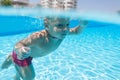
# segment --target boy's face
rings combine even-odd
[[[66,38],[64,37],[68,34],[69,30],[69,20],[64,18],[58,18],[51,20],[48,26],[48,31],[50,35],[55,37],[59,39],[61,39]]]

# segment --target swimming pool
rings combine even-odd
[[[120,80],[120,31],[120,25],[118,25],[103,23],[92,21],[88,24],[88,26],[87,27],[82,34],[76,35],[68,35],[57,50],[46,56],[41,58],[33,59],[33,64],[35,69],[36,75],[36,76],[35,80]],[[11,18],[6,18],[6,20],[0,20],[0,25],[1,29],[0,30],[1,34],[0,39],[0,63],[2,63],[8,53],[12,51],[12,49],[16,42],[27,36],[33,32],[40,29],[43,29],[42,25],[40,25],[40,20],[28,17],[17,17],[17,20],[15,16],[8,16]],[[12,65],[9,69],[3,70],[0,71],[0,80],[11,80],[15,73],[15,69]],[[15,29],[14,33],[9,32],[9,30],[12,31],[10,30]],[[1,18],[5,19],[5,16],[0,16]],[[34,30],[30,28],[29,27],[35,27]],[[4,22],[11,23],[10,25],[9,25]],[[19,29],[18,30],[15,26],[19,27]],[[25,33],[27,30],[30,33]],[[71,26],[76,24],[72,23]],[[19,33],[23,33],[25,34],[18,34],[19,31]],[[9,36],[5,36],[3,35],[8,35],[9,33]],[[2,34],[5,32],[7,34]],[[4,24],[4,30],[3,27],[2,27]],[[27,27],[29,28],[25,28],[23,27]],[[12,21],[13,18],[13,23]]]

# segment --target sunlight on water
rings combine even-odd
[[[15,15],[19,16],[23,16],[38,17],[47,17],[45,16],[56,17],[56,16],[59,17],[57,16],[62,17],[77,18],[79,19],[92,20],[103,22],[109,23],[118,24],[120,25],[120,16],[116,13],[110,13],[112,14],[108,13],[101,12],[87,11],[74,10],[68,11],[63,11],[50,9],[34,8],[0,8],[0,15],[9,16],[17,16]]]
[[[108,26],[106,27],[98,27],[86,28],[86,29],[82,34],[76,35],[68,35],[64,40],[57,50],[46,56],[38,58],[34,58],[33,60],[33,64],[35,69],[36,75],[35,80],[120,80],[120,44],[120,27],[112,26]],[[1,64],[3,62],[6,57],[12,50],[12,49],[16,42],[17,42],[28,35],[30,34],[19,34],[21,35],[17,35],[2,37],[0,37],[0,62]],[[4,70],[0,71],[0,80],[13,80],[13,76],[15,75],[15,69],[13,65],[12,64],[9,68]]]

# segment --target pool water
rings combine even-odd
[[[32,61],[34,66],[36,75],[35,80],[120,80],[120,25],[116,25],[96,26],[93,24],[91,27],[89,26],[85,29],[83,33],[76,35],[68,35],[56,51],[53,52],[46,56],[34,59]],[[7,55],[12,51],[12,49],[16,42],[27,36],[32,33],[28,33],[24,34],[21,34],[8,36],[0,37],[0,63],[2,63]],[[13,65],[8,68],[9,69],[1,70],[0,73],[0,80],[14,80],[12,79],[15,73],[15,69],[14,69]]]

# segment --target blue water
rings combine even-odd
[[[91,20],[87,27],[82,34],[76,35],[68,35],[57,50],[46,56],[39,58],[33,59],[33,63],[35,70],[36,75],[35,80],[120,80],[120,25],[109,24],[92,21]],[[40,19],[35,19],[27,17],[17,17],[17,19],[13,18],[7,18],[5,21],[3,17],[3,20],[0,20],[0,36],[0,63],[2,63],[6,57],[12,50],[12,49],[15,44],[15,43],[24,38],[30,34],[35,31],[43,28],[43,25],[38,25],[40,21],[38,20]],[[15,72],[13,65],[9,68],[4,70],[0,70],[0,80],[13,80],[12,77],[14,76]],[[12,29],[16,30],[17,33],[12,33],[15,35],[10,34],[9,36],[3,36],[3,34],[6,29],[6,33],[10,31],[12,31]],[[76,25],[74,21],[72,24],[71,22],[71,26]],[[24,30],[23,32],[25,33],[24,34],[20,34],[23,33],[20,31]],[[30,33],[26,33],[24,31],[27,31]],[[33,26],[34,30],[32,30],[31,26],[32,28]],[[25,27],[29,27],[29,31],[28,28],[25,28]],[[10,23],[15,23],[13,24],[8,24]],[[9,34],[4,34],[4,35],[8,35]],[[14,22],[11,21],[13,20]]]

